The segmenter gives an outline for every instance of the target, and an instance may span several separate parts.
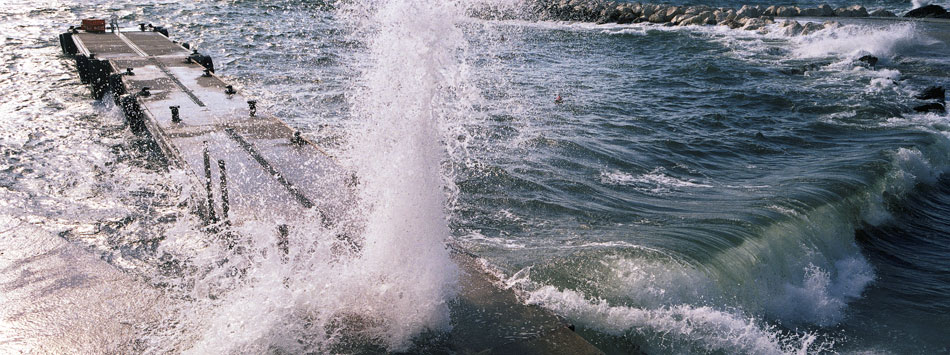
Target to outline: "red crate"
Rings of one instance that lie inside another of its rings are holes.
[[[106,21],[103,19],[82,19],[81,30],[88,32],[105,32],[106,28]]]

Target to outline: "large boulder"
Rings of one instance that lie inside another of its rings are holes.
[[[869,16],[872,17],[895,17],[897,16],[893,13],[889,11],[883,9],[879,9],[874,11],[870,12]]]
[[[835,10],[827,4],[825,4],[815,8],[811,8],[801,9],[799,16],[818,17],[835,17]]]
[[[727,17],[727,19],[734,19],[738,17],[739,17],[736,10],[732,9],[728,9],[730,10],[726,11]]]
[[[935,99],[944,102],[945,100],[945,89],[941,86],[931,86],[922,91],[922,92],[914,97],[921,100],[930,100]]]
[[[916,112],[933,112],[942,113],[946,111],[945,106],[941,103],[928,103],[926,104],[920,105],[913,108]]]
[[[702,19],[698,18],[701,16],[695,15],[681,15],[684,17],[678,24],[683,26],[696,25],[700,25],[703,23],[700,23]]]
[[[653,15],[656,11],[656,5],[648,4],[644,4],[642,7],[640,12],[642,17],[647,18],[648,18]]]
[[[642,13],[643,8],[642,4],[637,3],[629,7],[638,18]]]
[[[713,17],[715,18],[716,24],[725,20],[727,16],[727,13],[720,10],[715,10],[713,13]]]
[[[785,35],[790,36],[796,36],[801,34],[804,28],[799,22],[795,21],[785,21],[783,25]]]
[[[737,13],[737,17],[757,17],[761,15],[761,11],[759,6],[755,6],[743,5]]]
[[[605,23],[611,23],[618,22],[621,12],[616,9],[616,7],[607,8],[602,10],[598,22]]]
[[[685,12],[683,8],[678,6],[673,6],[669,8],[668,8],[666,12],[666,16],[664,16],[668,19],[671,19],[676,16],[679,15],[684,14],[684,11]]]
[[[680,25],[684,20],[689,19],[695,16],[695,15],[682,14],[676,16],[669,21],[671,23],[675,25]]]
[[[876,65],[879,60],[878,58],[872,55],[865,55],[859,58],[858,57],[858,62],[865,63],[869,66],[872,67],[876,66]]]
[[[746,20],[742,29],[752,31],[761,29],[769,24],[766,21],[760,18],[750,18]]]
[[[711,11],[705,11],[701,13],[691,17],[685,20],[680,23],[682,25],[697,25],[716,24],[715,17]]]
[[[806,9],[801,9],[799,16],[813,17],[817,17],[822,16],[822,12],[820,9],[816,8],[804,8]]]
[[[622,24],[632,23],[637,16],[630,7],[626,7],[618,6],[618,9],[620,14],[617,20],[617,23]]]
[[[835,15],[839,17],[868,17],[868,12],[863,6],[859,5],[853,5],[846,8],[839,8],[835,10]]]
[[[703,5],[696,5],[698,6],[693,6],[687,7],[683,13],[686,15],[697,15],[703,12],[708,11],[712,11],[712,10],[709,6]]]
[[[808,35],[819,31],[825,28],[824,27],[824,26],[820,24],[812,22],[808,22],[803,25],[803,28],[801,32],[801,35]]]
[[[732,29],[736,29],[741,27],[744,25],[735,18],[732,19],[727,19],[718,23],[718,25],[722,26],[726,26]],[[744,17],[742,18],[738,18],[739,19],[745,19]]]
[[[801,10],[797,7],[792,6],[788,7],[782,6],[777,8],[774,16],[781,17],[790,17],[799,16]]]
[[[822,26],[825,29],[835,29],[839,28],[843,26],[840,22],[836,21],[828,20],[823,23]]]
[[[950,14],[945,9],[940,6],[936,5],[927,5],[910,11],[904,15],[904,17],[917,18],[950,18]]]

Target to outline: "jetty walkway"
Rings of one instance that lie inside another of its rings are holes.
[[[329,156],[277,118],[257,111],[255,103],[215,74],[212,59],[168,38],[168,29],[146,25],[125,29],[114,23],[107,26],[103,20],[84,20],[83,26],[75,26],[59,37],[63,52],[75,58],[81,81],[89,85],[95,99],[111,99],[121,106],[131,130],[154,141],[170,163],[187,172],[194,188],[192,209],[211,225],[238,225],[249,219],[270,221],[279,241],[294,227],[292,221],[308,216],[319,218],[324,225],[340,224],[341,216],[351,200],[354,179]],[[512,291],[499,286],[496,278],[482,269],[476,256],[453,248],[453,258],[460,267],[460,293],[457,299],[449,302],[454,327],[447,340],[450,351],[464,354],[602,354],[554,315],[538,307],[524,305]]]

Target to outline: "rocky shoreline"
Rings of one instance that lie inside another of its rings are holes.
[[[711,25],[727,26],[731,28],[763,32],[769,31],[767,26],[777,23],[775,18],[809,17],[814,18],[830,18],[823,23],[808,22],[800,23],[792,19],[786,19],[780,28],[788,35],[805,35],[825,28],[841,26],[834,18],[849,18],[876,17],[880,18],[897,17],[894,13],[881,9],[870,11],[860,5],[836,8],[824,4],[814,8],[804,8],[796,6],[777,6],[745,5],[738,9],[702,5],[680,6],[665,4],[650,4],[595,0],[528,0],[531,16],[538,20],[628,24],[633,23],[651,23],[670,26]],[[909,11],[904,17],[933,18],[950,18],[946,10],[936,5],[930,5]],[[481,9],[480,17],[509,18],[512,13],[499,9]]]

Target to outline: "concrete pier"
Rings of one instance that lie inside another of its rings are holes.
[[[75,57],[82,82],[89,84],[95,98],[113,99],[124,109],[130,129],[153,139],[170,163],[186,171],[193,187],[193,209],[212,225],[238,225],[249,219],[272,221],[279,240],[286,240],[288,222],[303,216],[317,216],[326,226],[338,223],[345,209],[354,203],[351,191],[353,179],[326,154],[277,118],[257,111],[256,104],[215,74],[211,59],[170,40],[166,29],[143,27],[92,32],[73,29],[59,37],[64,52]],[[476,257],[456,249],[452,256],[462,271],[460,296],[450,303],[454,328],[448,339],[449,350],[464,354],[597,354],[602,353],[576,334],[554,315],[538,307],[524,305],[512,291],[499,287],[495,278],[480,268]]]

